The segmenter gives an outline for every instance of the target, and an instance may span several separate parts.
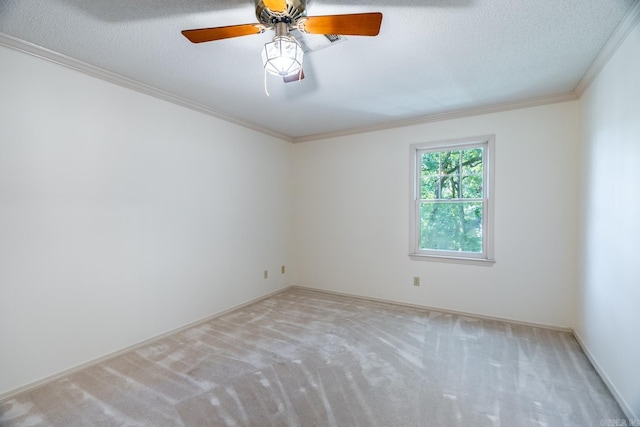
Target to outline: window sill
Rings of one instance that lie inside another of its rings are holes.
[[[451,263],[472,265],[485,266],[489,267],[496,263],[494,259],[467,258],[463,257],[443,256],[432,255],[414,254],[409,254],[410,259],[416,261],[423,261],[436,262]]]

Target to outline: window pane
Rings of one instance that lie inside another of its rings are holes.
[[[464,176],[462,179],[462,198],[483,198],[483,188],[482,175],[472,175],[470,176]]]
[[[418,188],[412,188],[416,195],[411,211],[411,230],[412,254],[425,257],[434,256],[461,260],[468,259],[493,261],[492,211],[493,201],[489,192],[492,187],[491,174],[493,167],[493,156],[494,136],[485,138],[478,137],[418,144],[412,144],[413,162],[412,170],[417,166],[417,176],[413,177]]]
[[[483,148],[473,148],[473,149],[462,150],[462,174],[466,175],[479,174],[481,175],[483,173],[482,162],[482,156]]]
[[[424,178],[424,176],[435,175],[435,176],[439,175],[439,166],[440,152],[430,152],[428,153],[423,153],[421,161],[421,173]]]
[[[422,202],[420,208],[420,233],[419,250],[437,250],[482,253],[482,224],[483,202],[454,202],[450,203]]]
[[[447,151],[441,152],[441,175],[460,174],[460,151]]]
[[[421,189],[421,193],[420,195],[421,199],[430,199],[430,200],[438,198],[437,196],[438,192],[438,183],[439,179],[438,176],[422,176]]]
[[[449,199],[460,198],[460,175],[447,175],[441,177],[441,193],[440,198],[445,199]]]

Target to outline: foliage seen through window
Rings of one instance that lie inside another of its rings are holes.
[[[420,227],[419,238],[419,249],[424,250],[449,251],[475,253],[481,253],[483,249],[483,230],[484,194],[483,175],[483,147],[474,147],[457,150],[443,151],[420,151],[420,177],[419,194],[420,202],[419,223]]]

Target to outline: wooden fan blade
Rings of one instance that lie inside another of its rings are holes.
[[[265,28],[261,25],[256,23],[257,24],[247,24],[219,27],[186,30],[182,31],[182,34],[193,43],[197,43],[206,42],[242,36],[256,34],[263,32]]]
[[[303,69],[300,73],[296,73],[292,75],[283,77],[284,83],[288,83],[302,80],[305,77]]]
[[[263,2],[264,6],[275,12],[284,12],[287,6],[286,0],[263,0]]]
[[[313,34],[327,34],[346,35],[369,36],[375,36],[379,34],[382,18],[382,13],[377,12],[373,13],[351,14],[339,15],[317,16],[308,17],[301,23],[301,30]]]

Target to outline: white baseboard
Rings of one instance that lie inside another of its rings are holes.
[[[365,296],[328,290],[309,287],[297,285],[293,285],[292,288],[321,293],[358,299],[397,305],[407,307],[433,311],[437,312],[457,315],[479,319],[499,321],[507,323],[519,325],[572,333],[574,332],[572,328],[517,320],[474,313],[459,311],[436,307],[407,303],[398,301]]]
[[[628,418],[638,420],[640,416],[635,414],[601,367],[581,338],[575,330],[568,328],[504,318],[439,308],[353,294],[296,285],[292,285],[278,290],[227,309],[141,342],[104,356],[81,364],[49,376],[37,381],[0,395],[0,402],[14,398],[21,394],[26,393],[36,388],[55,381],[84,369],[98,365],[118,356],[137,350],[153,342],[197,326],[234,311],[256,303],[290,289],[298,289],[306,291],[352,298],[361,300],[391,304],[407,307],[458,315],[481,319],[492,320],[521,325],[572,333],[596,370]]]
[[[30,391],[36,388],[56,381],[64,377],[90,367],[96,366],[118,356],[135,351],[149,344],[167,337],[174,334],[179,333],[207,322],[236,310],[246,307],[283,292],[292,288],[291,285],[246,302],[221,311],[196,321],[153,337],[133,345],[72,367],[46,377],[0,395],[0,402],[17,397],[17,396]]]
[[[640,414],[634,414],[632,409],[607,375],[582,339],[577,331],[572,332],[576,339],[589,360],[611,393],[622,409],[629,420],[640,420]]]
[[[307,291],[353,298],[358,299],[391,304],[452,314],[481,319],[494,320],[514,324],[534,327],[572,333],[596,371],[599,375],[629,420],[640,420],[640,414],[634,414],[630,406],[622,396],[584,343],[579,334],[573,328],[560,327],[552,325],[541,324],[510,319],[452,310],[400,302],[396,301],[334,291],[295,285],[291,288],[298,289]]]

